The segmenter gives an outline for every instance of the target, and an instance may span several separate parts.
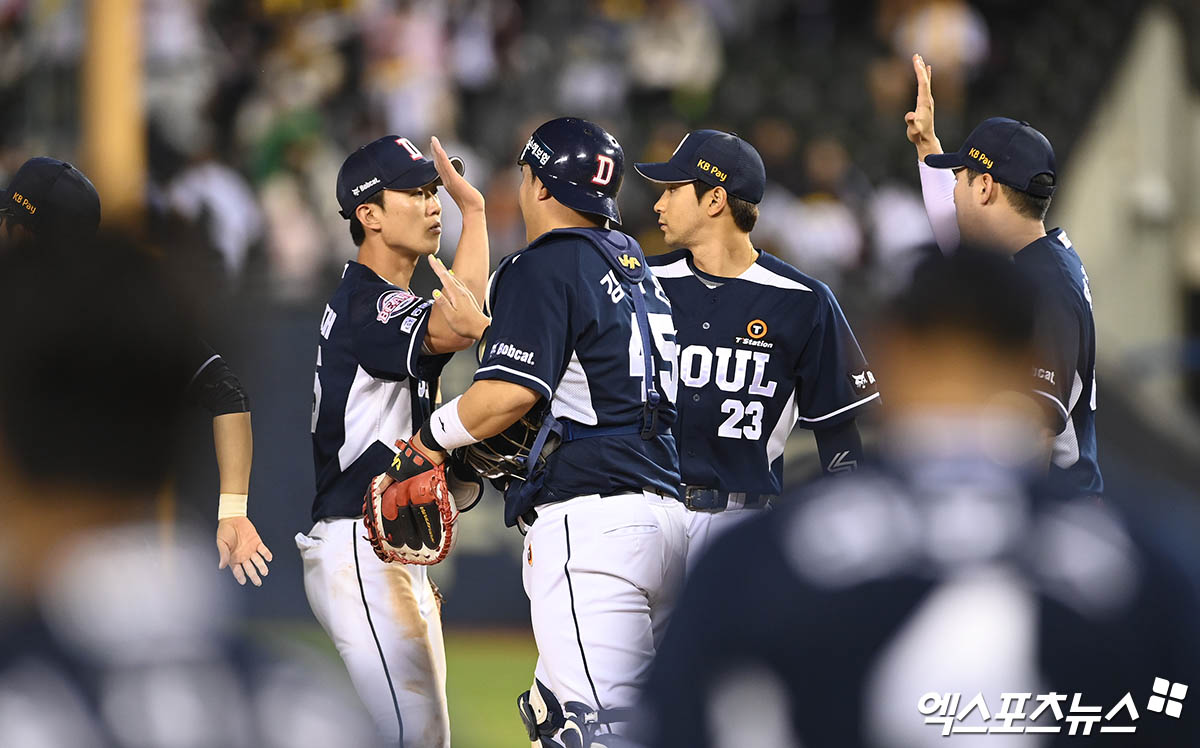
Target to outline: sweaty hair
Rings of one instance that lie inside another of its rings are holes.
[[[997,182],[1005,196],[1018,214],[1024,217],[1040,221],[1044,221],[1051,202],[1051,197],[1036,196]],[[1037,174],[1031,181],[1032,184],[1047,187],[1054,186],[1055,182],[1053,177],[1049,173]],[[967,181],[970,185],[981,173],[967,167]]]
[[[1002,252],[965,245],[949,257],[937,256],[921,264],[916,270],[908,287],[892,300],[882,318],[889,324],[917,334],[927,334],[939,332],[958,334],[997,349],[1015,351],[1026,349],[1033,343],[1035,288],[1030,278]]]
[[[0,448],[18,473],[34,483],[55,483],[106,488],[118,497],[143,501],[161,487],[173,455],[177,423],[185,388],[198,362],[191,361],[195,337],[190,318],[181,309],[180,293],[168,286],[156,260],[130,240],[102,233],[90,240],[86,248],[37,239],[0,255],[0,318],[8,321],[0,331]]]
[[[759,214],[759,210],[757,205],[733,196],[727,193],[727,202],[734,222],[739,231],[750,233],[756,224]],[[702,202],[704,195],[708,194],[714,187],[698,181],[691,182],[698,202]],[[702,192],[701,188],[702,184],[704,188]]]
[[[349,219],[350,225],[350,234],[355,246],[361,246],[365,238],[365,229],[357,217],[356,211],[351,214]],[[364,204],[372,204],[383,208],[384,204],[384,194],[385,190],[380,190],[364,200]]]

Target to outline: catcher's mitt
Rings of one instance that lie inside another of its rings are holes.
[[[395,442],[399,450],[387,472],[372,480],[364,500],[364,523],[368,540],[376,554],[382,561],[422,565],[430,565],[441,562],[451,550],[458,513],[446,482],[445,465],[436,465],[420,452],[401,440]]]

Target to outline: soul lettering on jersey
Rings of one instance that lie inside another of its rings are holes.
[[[714,350],[702,345],[689,345],[681,352],[680,375],[685,385],[692,388],[702,388],[714,380],[720,391],[734,393],[745,389],[751,396],[773,397],[778,383],[774,381],[764,382],[771,354],[763,351],[718,347]],[[753,374],[747,387],[747,376],[752,362],[754,366]]]

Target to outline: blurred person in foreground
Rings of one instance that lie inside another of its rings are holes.
[[[219,746],[371,745],[372,733],[345,685],[317,667],[272,656],[236,636],[226,588],[211,574],[207,540],[192,528],[165,528],[155,522],[156,498],[166,484],[191,362],[191,324],[145,251],[120,238],[101,236],[64,247],[42,239],[23,243],[0,255],[0,315],[20,322],[0,329],[0,535],[0,746]]]
[[[1027,374],[1034,348],[1033,285],[1020,269],[995,252],[965,249],[920,267],[911,286],[891,304],[875,337],[876,362],[887,388],[880,461],[841,480],[818,483],[785,497],[776,513],[741,524],[716,541],[693,573],[659,654],[643,702],[642,740],[649,746],[838,746],[882,748],[942,745],[946,735],[991,729],[987,745],[1071,745],[1085,733],[1085,744],[1129,744],[1130,733],[1109,733],[1112,727],[1135,728],[1138,745],[1196,745],[1200,737],[1199,715],[1162,713],[1199,671],[1197,599],[1159,548],[1091,499],[1059,499],[1044,489],[1036,438],[1042,416],[1027,391]]]
[[[219,569],[228,566],[239,584],[244,585],[248,579],[256,586],[261,586],[261,576],[266,576],[272,555],[247,516],[247,509],[253,442],[248,395],[227,362],[194,332],[182,338],[189,342],[189,370],[183,379],[188,400],[203,407],[212,416],[213,438],[220,479],[216,539],[219,555]],[[0,196],[0,218],[5,228],[0,248],[40,242],[87,253],[101,220],[101,201],[95,188],[86,175],[69,163],[49,157],[34,157],[25,162]]]
[[[1079,255],[1063,228],[1046,229],[1044,223],[1057,183],[1055,154],[1047,138],[1027,123],[1000,117],[988,118],[974,129],[956,153],[944,153],[935,132],[931,69],[918,54],[912,60],[918,88],[915,109],[906,115],[907,135],[917,150],[924,202],[937,244],[943,252],[952,252],[961,240],[993,247],[1025,270],[1036,283],[1035,345],[1028,386],[1045,412],[1043,438],[1049,474],[1058,489],[1068,495],[1100,496],[1104,487],[1098,462],[1096,428],[1096,337],[1089,280]]]

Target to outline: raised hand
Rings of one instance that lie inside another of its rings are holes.
[[[441,291],[434,291],[435,306],[443,315],[452,331],[459,336],[477,341],[490,324],[490,320],[482,311],[481,306],[472,292],[435,256],[429,256],[428,261],[443,286]]]
[[[939,154],[943,152],[939,141],[935,134],[934,117],[934,102],[931,88],[932,66],[926,64],[920,54],[914,54],[912,58],[913,67],[917,82],[917,96],[914,110],[905,115],[908,139],[916,146],[919,159],[923,161],[928,154]]]
[[[483,210],[485,205],[482,193],[476,188],[456,169],[437,138],[433,137],[431,141],[431,149],[436,169],[447,192],[457,205],[461,211],[465,213],[469,210]]]

